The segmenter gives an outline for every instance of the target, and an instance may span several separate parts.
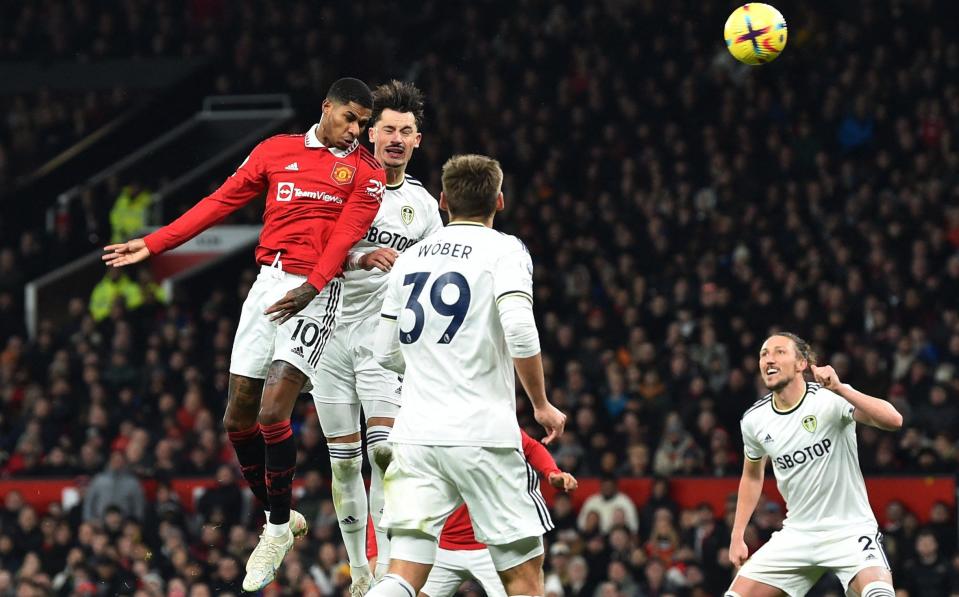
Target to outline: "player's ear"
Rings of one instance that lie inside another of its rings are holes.
[[[496,211],[503,211],[505,207],[505,203],[504,194],[501,192],[499,192],[496,201]]]
[[[414,148],[418,148],[420,145],[422,138],[422,133],[417,132],[419,133],[416,133],[416,136],[414,144]]]
[[[439,200],[439,209],[442,211],[447,212],[449,211],[448,204],[445,193],[441,190]]]
[[[333,105],[332,101],[328,99],[324,99],[321,105],[321,110],[323,115],[328,115],[332,109]]]
[[[375,125],[371,124],[368,128],[368,138],[370,142],[375,144]]]

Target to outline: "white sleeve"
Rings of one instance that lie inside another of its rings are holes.
[[[497,262],[492,272],[493,278],[494,293],[499,315],[511,356],[515,358],[527,358],[540,353],[540,345],[533,312],[533,283],[532,279],[533,265],[529,254],[517,239],[518,248],[501,257]]]
[[[765,454],[762,445],[749,429],[744,418],[740,423],[744,447],[744,454],[747,459],[753,461],[760,461]]]
[[[829,410],[830,416],[838,420],[841,425],[845,425],[854,421],[853,417],[855,409],[850,403],[834,392],[823,389],[824,391],[829,392]],[[843,385],[851,388],[848,383]]]
[[[395,268],[388,277],[386,293],[381,311],[381,316],[374,337],[373,350],[376,361],[383,367],[402,375],[405,370],[405,362],[401,353],[398,329],[398,318],[401,311],[399,294],[397,269]]]
[[[507,294],[497,302],[500,321],[504,331],[507,345],[511,356],[515,358],[528,358],[540,353],[540,345],[534,316],[532,303],[526,298],[518,294]]]
[[[518,240],[515,240],[518,245],[515,250],[505,254],[497,260],[492,272],[495,300],[498,302],[507,295],[516,295],[524,297],[531,303],[533,302],[533,264],[529,254]]]
[[[375,360],[383,367],[401,375],[405,373],[405,361],[401,352],[396,320],[382,315],[375,331],[373,351]]]

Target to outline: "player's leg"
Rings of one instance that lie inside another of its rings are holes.
[[[517,448],[449,447],[445,459],[452,478],[469,509],[477,540],[488,545],[491,558],[508,595],[542,595],[544,591],[542,578],[543,550],[542,535],[554,527],[539,488],[538,477]]]
[[[894,597],[895,593],[890,566],[882,544],[882,536],[875,527],[869,526],[851,533],[847,530],[835,533],[846,535],[842,537],[832,537],[822,545],[823,563],[834,571],[845,588],[862,597]]]
[[[475,553],[473,552],[457,552],[439,548],[436,553],[434,564],[424,585],[419,594],[420,597],[452,597],[463,583],[472,576],[458,556],[464,553]],[[502,597],[494,594],[487,593],[491,597]]]
[[[738,575],[730,588],[724,595],[724,597],[785,597],[788,595],[784,591],[774,586],[739,575]]]
[[[363,406],[367,419],[367,451],[371,467],[371,476],[369,492],[369,507],[377,544],[378,564],[374,573],[375,578],[383,577],[388,567],[390,556],[390,542],[387,536],[387,529],[381,524],[384,506],[383,479],[392,457],[392,448],[388,439],[400,407],[394,403],[381,400],[363,400]]]
[[[247,377],[231,373],[229,378],[228,399],[223,419],[223,423],[235,452],[243,475],[256,499],[260,508],[264,509],[268,517],[269,502],[265,483],[265,445],[257,419],[264,380]]]
[[[769,541],[754,553],[750,557],[740,569],[725,597],[779,597],[789,595],[805,595],[819,579],[825,570],[817,564],[817,538],[809,533],[802,533],[785,528],[774,533]]]
[[[351,568],[351,594],[362,595],[368,591],[372,576],[366,553],[366,535],[368,515],[367,496],[362,474],[363,452],[360,431],[360,404],[322,403],[314,399],[322,428],[327,438],[332,470],[331,487],[334,507]]]
[[[388,438],[399,410],[403,379],[395,373],[384,368],[376,361],[370,348],[376,330],[377,318],[370,318],[356,324],[351,344],[354,363],[356,395],[360,398],[367,424],[367,452],[371,467],[371,479],[369,491],[369,505],[377,542],[378,565],[373,576],[379,578],[386,572],[390,557],[390,545],[385,528],[380,524],[384,505],[383,490],[383,478],[392,454]]]
[[[265,480],[265,445],[258,420],[263,385],[273,358],[275,326],[261,314],[278,292],[276,272],[273,268],[263,268],[258,276],[243,304],[231,354],[228,394],[223,423],[237,456],[242,473],[259,504],[268,514],[269,502]]]
[[[398,444],[393,447],[393,458],[385,478],[385,504],[382,524],[391,531],[391,555],[388,572],[368,593],[368,597],[414,597],[425,584],[435,557],[438,537],[447,518],[462,502],[456,488],[442,472],[443,466],[436,447],[404,444]]]
[[[368,517],[367,496],[362,474],[362,444],[360,434],[360,404],[356,396],[356,377],[351,339],[354,335],[355,326],[340,323],[335,329],[319,361],[311,393],[319,420],[328,444],[332,473],[331,486],[335,511],[351,568],[351,594],[365,594],[372,579],[372,575],[366,553],[366,534]]]

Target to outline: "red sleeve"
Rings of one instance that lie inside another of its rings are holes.
[[[521,430],[523,450],[525,458],[530,464],[543,478],[548,479],[549,475],[561,472],[552,456],[544,445]]]
[[[381,204],[386,182],[385,172],[368,153],[361,154],[357,162],[357,173],[353,190],[347,199],[321,254],[307,281],[319,291],[333,278],[340,273],[348,252],[367,232],[375,217]]]
[[[186,242],[201,232],[220,222],[227,216],[261,194],[268,183],[263,158],[265,142],[261,142],[249,155],[233,175],[229,178],[215,191],[203,199],[176,220],[145,237],[144,241],[151,254],[155,255],[176,247]]]

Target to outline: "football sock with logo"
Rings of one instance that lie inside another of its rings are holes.
[[[363,447],[361,441],[342,443],[329,443],[328,448],[331,460],[332,478],[331,487],[334,506],[351,567],[358,568],[368,567],[368,560],[366,554],[366,527],[368,516],[367,496],[362,476]]]
[[[367,450],[371,467],[371,479],[369,491],[369,505],[370,513],[373,523],[377,549],[377,562],[374,576],[380,579],[388,569],[390,553],[390,545],[386,530],[380,526],[384,506],[383,483],[383,477],[391,455],[391,446],[387,439],[392,427],[384,426],[372,426],[367,429]]]
[[[295,474],[296,448],[289,419],[278,423],[267,425],[260,425],[266,447],[266,485],[269,498],[269,512],[268,531],[284,528],[288,528],[292,496],[292,482]]]
[[[245,430],[228,432],[228,436],[234,448],[243,476],[248,483],[250,489],[263,508],[269,508],[269,500],[265,483],[265,445],[259,425],[255,424],[250,428]]]

